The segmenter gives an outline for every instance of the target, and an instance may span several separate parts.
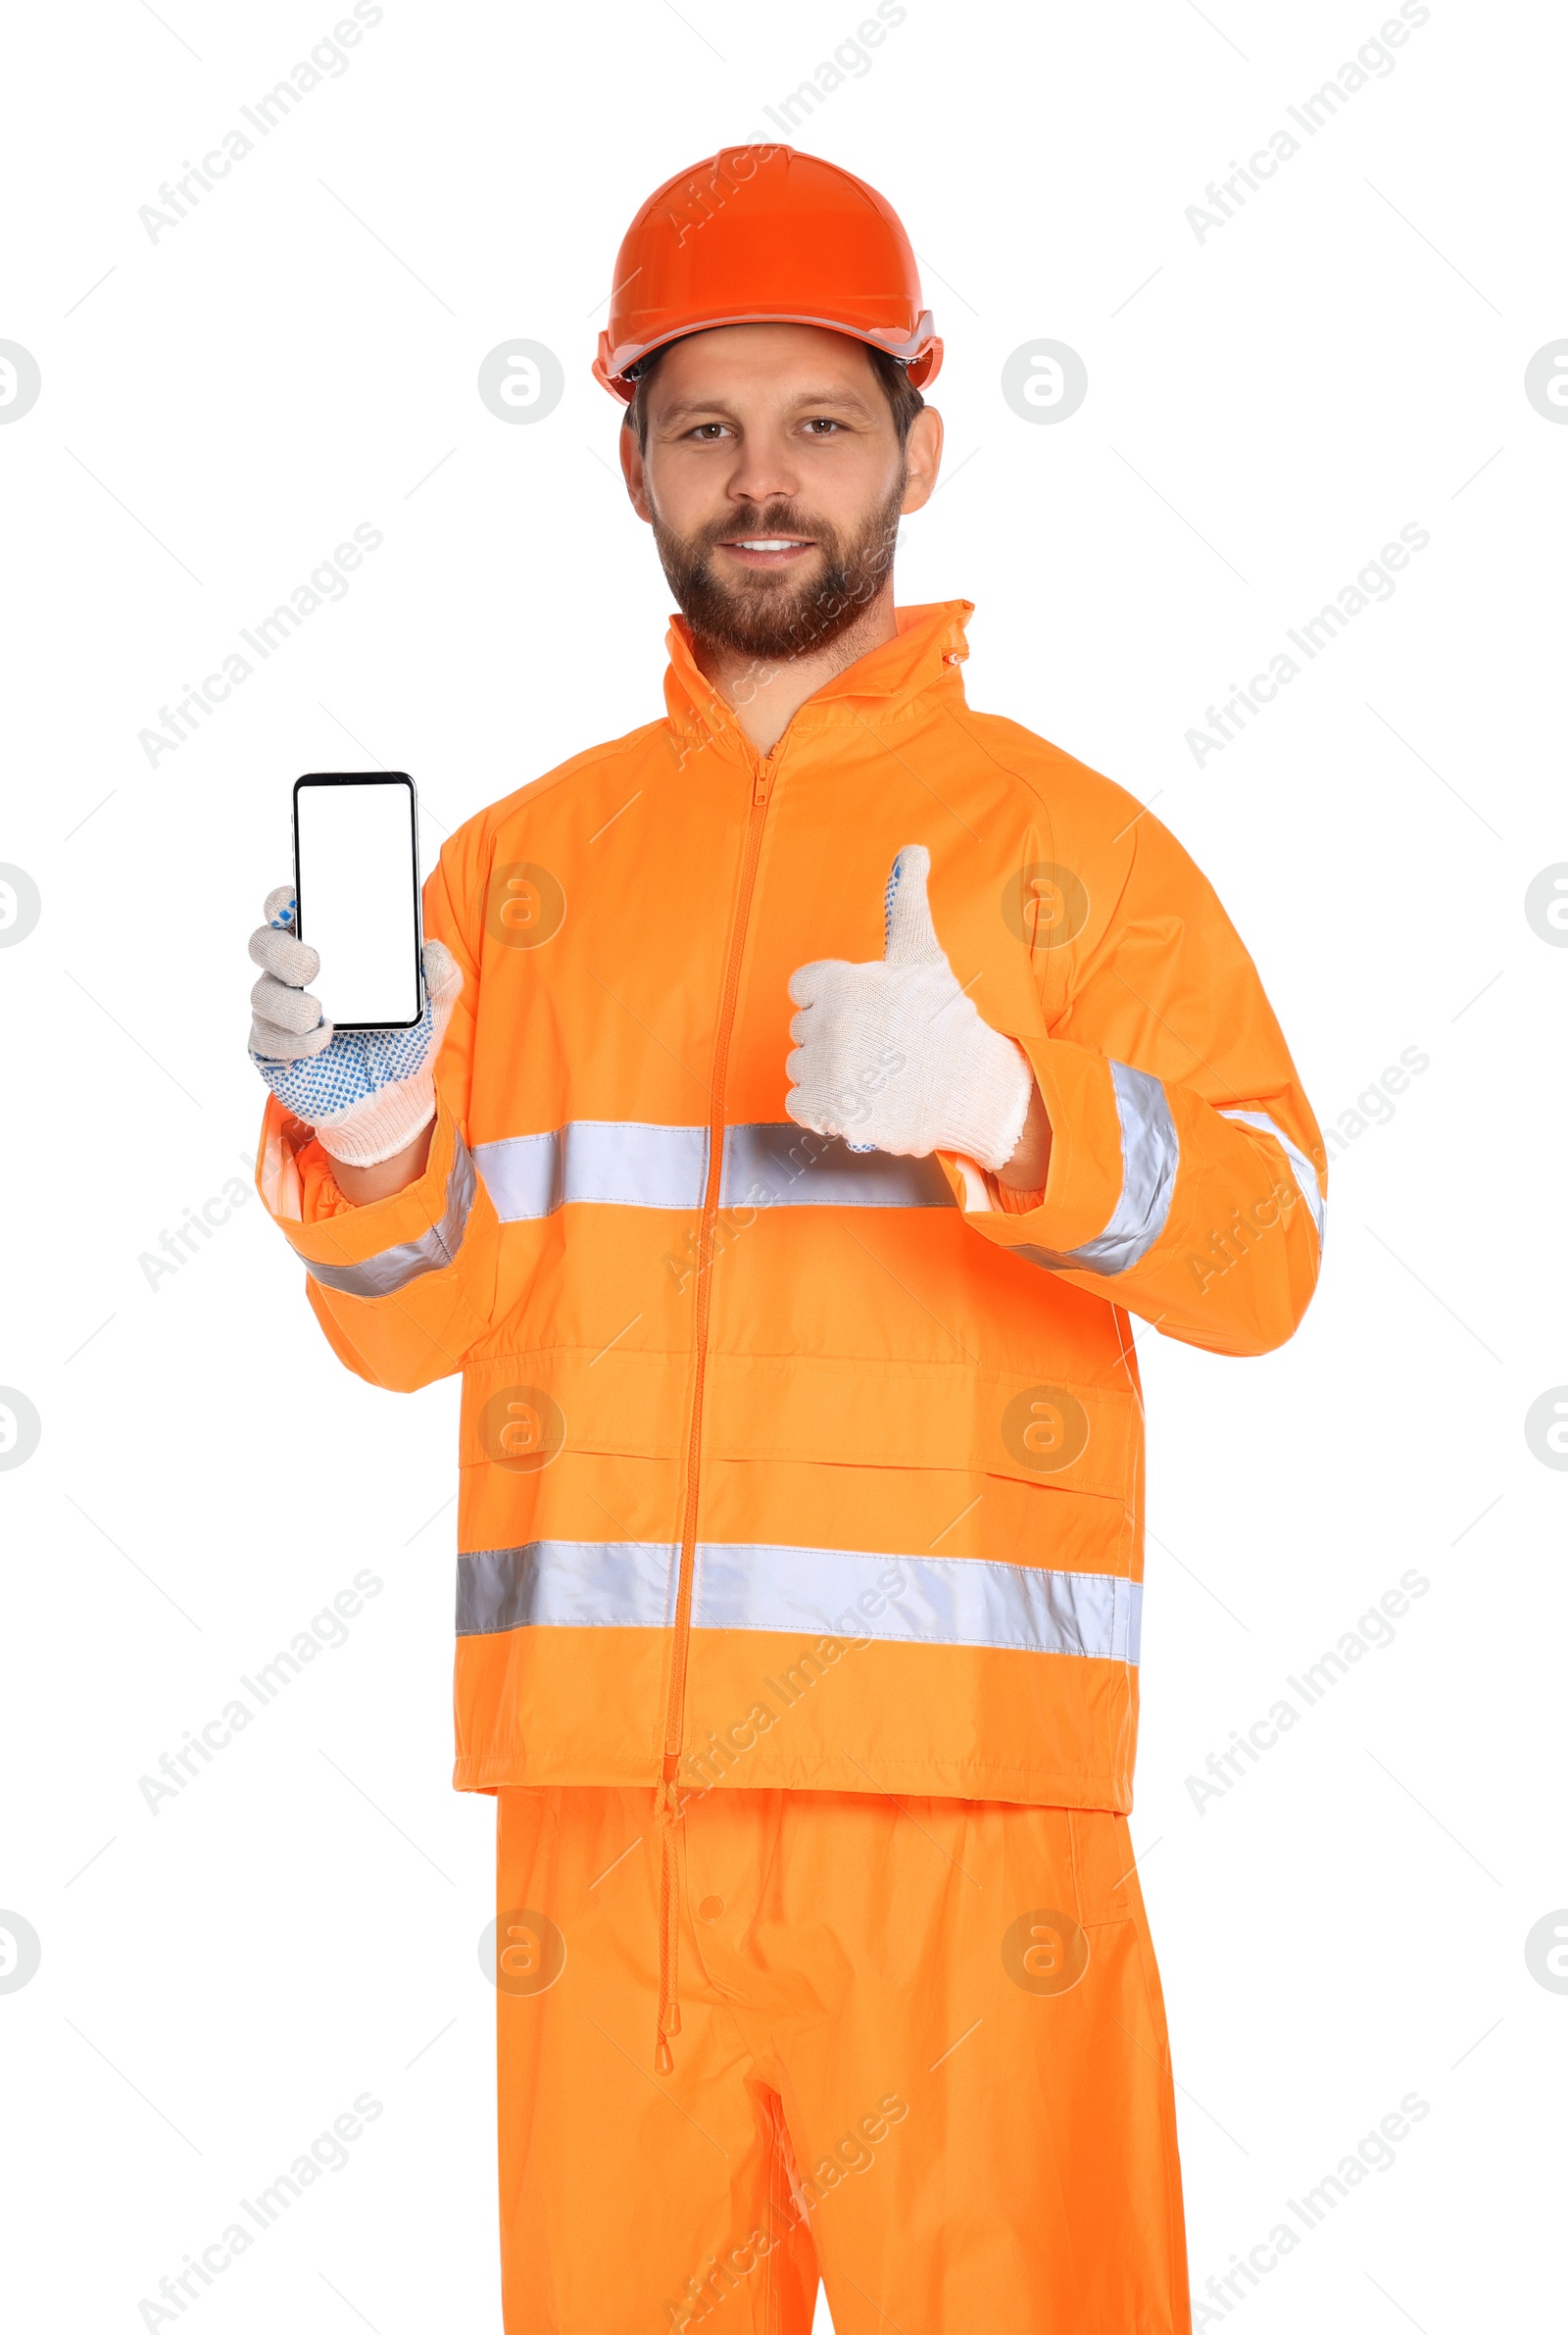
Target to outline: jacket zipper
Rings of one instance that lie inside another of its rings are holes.
[[[664,1783],[672,1784],[678,1775],[688,1668],[698,1515],[698,1490],[713,1246],[722,1177],[725,1124],[724,1104],[729,1050],[743,956],[765,820],[777,766],[767,757],[755,762],[731,944],[724,978],[716,1037],[710,1104],[709,1159],[698,1239],[693,1399],[687,1457],[685,1501],[662,1769]]]

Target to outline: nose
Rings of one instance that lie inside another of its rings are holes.
[[[731,500],[764,506],[771,502],[795,500],[800,490],[800,473],[788,440],[781,431],[765,429],[748,432],[739,442],[726,489]]]

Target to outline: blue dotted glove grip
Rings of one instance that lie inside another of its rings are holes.
[[[259,1072],[286,1110],[311,1127],[331,1123],[380,1090],[415,1078],[432,1056],[434,1011],[427,987],[420,1020],[409,1029],[337,1031],[328,1045],[314,1057],[283,1061],[251,1053]],[[271,921],[279,928],[293,930],[293,903]]]

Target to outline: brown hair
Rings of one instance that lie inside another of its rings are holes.
[[[887,398],[901,448],[905,447],[914,419],[926,403],[919,390],[910,384],[905,365],[878,348],[862,344]],[[623,424],[634,432],[640,449],[646,449],[647,425],[647,389],[666,349],[679,344],[672,340],[644,360],[636,374],[633,397],[624,414]]]

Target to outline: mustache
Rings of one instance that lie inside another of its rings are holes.
[[[900,510],[906,479],[902,472],[881,504],[844,529],[784,495],[739,501],[687,535],[676,534],[653,509],[654,533],[666,578],[696,636],[712,646],[766,660],[800,657],[827,646],[856,623],[890,572],[896,548]],[[786,569],[772,573],[748,571],[721,578],[714,551],[727,537],[786,534],[812,542],[817,553],[808,581]]]
[[[710,551],[734,536],[793,536],[831,546],[836,542],[836,530],[785,499],[762,505],[745,503],[705,526],[693,540],[694,548]]]

